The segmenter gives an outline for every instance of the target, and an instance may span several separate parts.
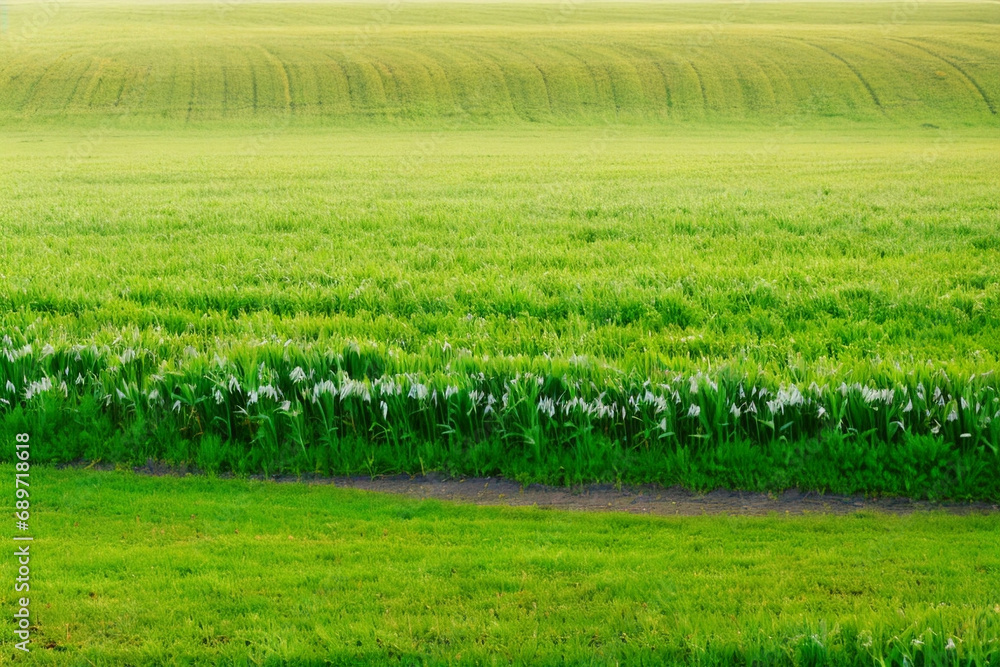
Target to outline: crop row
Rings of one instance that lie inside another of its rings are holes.
[[[338,352],[303,351],[289,346],[245,350],[232,359],[191,353],[183,360],[159,360],[153,350],[74,345],[63,349],[29,344],[5,346],[0,356],[0,412],[35,421],[90,411],[120,429],[149,428],[186,439],[239,445],[247,455],[243,469],[264,472],[324,470],[322,452],[335,448],[389,447],[407,461],[421,458],[413,453],[426,443],[469,452],[486,443],[524,461],[541,465],[548,452],[585,452],[600,442],[646,452],[707,451],[730,443],[794,443],[834,436],[863,443],[897,446],[914,437],[928,437],[952,450],[983,456],[995,466],[1000,448],[1000,397],[993,374],[955,378],[940,370],[900,370],[869,380],[837,378],[829,372],[802,373],[798,381],[780,382],[734,367],[707,373],[685,373],[656,368],[648,377],[624,373],[577,358],[551,364],[548,371],[460,358],[433,371],[390,372],[380,350],[351,343]],[[54,462],[77,458],[71,451],[50,453]],[[145,453],[153,459],[165,456],[154,449]]]
[[[155,34],[120,34],[120,14],[65,8],[43,31],[31,30],[15,11],[6,59],[18,75],[0,77],[0,115],[17,118],[76,119],[97,115],[194,121],[275,119],[280,128],[291,118],[319,118],[345,122],[397,122],[433,118],[448,122],[588,120],[606,118],[644,121],[779,118],[800,113],[871,120],[928,117],[991,122],[996,113],[996,69],[989,53],[992,26],[975,24],[978,12],[963,5],[960,15],[947,12],[932,29],[905,28],[892,35],[873,26],[858,26],[855,15],[844,13],[834,25],[799,27],[794,39],[770,25],[705,27],[671,11],[643,9],[642,20],[622,26],[618,13],[603,9],[593,25],[555,28],[551,6],[535,6],[499,31],[491,25],[442,26],[441,8],[411,26],[373,24],[344,28],[346,7],[329,6],[320,11],[265,7],[267,28],[242,22],[243,12],[233,12],[221,26],[214,8],[165,6],[146,20]],[[195,34],[176,21],[198,15]],[[100,45],[113,35],[115,47]],[[742,7],[748,20],[757,12]]]

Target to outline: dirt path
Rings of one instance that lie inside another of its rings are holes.
[[[772,513],[798,515],[813,513],[844,514],[861,511],[876,511],[895,514],[907,514],[917,511],[943,511],[954,514],[987,514],[1000,512],[1000,505],[985,502],[963,503],[938,503],[900,498],[871,498],[802,492],[793,489],[777,494],[722,490],[699,494],[677,486],[667,488],[651,485],[617,488],[607,484],[591,484],[570,488],[533,484],[525,486],[503,478],[450,478],[432,472],[425,476],[392,475],[375,478],[363,477],[279,476],[271,479],[275,482],[313,484],[400,495],[417,499],[432,499],[481,505],[528,506],[578,511],[608,511],[646,514],[691,516],[719,514],[761,516]],[[187,467],[175,467],[151,462],[133,469],[135,473],[153,476],[201,474],[198,470]],[[68,467],[113,470],[115,466],[104,464],[87,464],[79,462]],[[263,476],[250,476],[250,479],[262,480]],[[227,474],[219,478],[233,478]]]
[[[303,481],[383,493],[389,493],[424,499],[428,498],[485,505],[534,506],[566,510],[611,511],[647,514],[692,516],[706,514],[763,515],[774,513],[797,515],[811,513],[844,514],[865,510],[904,514],[916,511],[941,510],[957,514],[1000,512],[998,505],[986,503],[934,503],[897,498],[876,499],[853,496],[823,495],[792,490],[777,495],[721,490],[699,495],[677,486],[668,488],[651,486],[616,488],[611,485],[587,485],[570,489],[533,484],[525,487],[515,482],[498,478],[449,479],[435,476],[414,477],[393,476],[373,479],[365,477],[312,479]]]

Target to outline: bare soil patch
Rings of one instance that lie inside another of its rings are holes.
[[[565,510],[629,512],[639,514],[676,515],[687,516],[713,514],[752,515],[782,514],[799,515],[811,513],[844,514],[861,511],[874,511],[903,514],[919,511],[941,510],[957,514],[1000,512],[998,505],[986,503],[937,503],[899,498],[868,498],[861,496],[827,495],[791,489],[778,494],[770,494],[720,489],[701,494],[677,486],[665,488],[652,485],[619,488],[606,484],[591,484],[570,488],[533,484],[525,486],[503,478],[476,478],[454,479],[429,475],[420,477],[392,476],[372,479],[359,477],[307,480],[311,483],[328,483],[338,487],[401,495],[413,498],[435,499],[484,505],[533,506]]]
[[[663,487],[652,485],[617,487],[607,484],[590,484],[569,488],[534,484],[524,485],[504,478],[452,478],[432,473],[424,476],[397,475],[376,477],[281,476],[268,478],[279,483],[323,484],[372,492],[394,494],[417,499],[432,499],[481,505],[524,506],[579,511],[625,512],[639,514],[692,516],[724,514],[760,516],[774,513],[792,515],[815,514],[847,514],[862,511],[873,511],[896,514],[907,514],[917,511],[943,511],[955,514],[978,514],[1000,512],[1000,505],[983,502],[966,503],[918,501],[906,498],[849,496],[805,492],[794,489],[775,494],[719,489],[705,493],[697,493],[679,486]],[[150,463],[132,468],[137,473],[157,476],[199,474],[197,469]],[[109,470],[114,467],[97,464],[86,466]],[[259,480],[263,476],[250,476]]]

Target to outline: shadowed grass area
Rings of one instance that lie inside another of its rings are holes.
[[[31,473],[34,535],[31,590],[37,644],[25,664],[490,664],[666,664],[677,661],[724,665],[751,663],[869,665],[879,656],[889,664],[990,664],[1000,658],[1000,611],[992,594],[1000,585],[1000,556],[996,549],[998,516],[884,515],[660,518],[464,506],[396,498],[321,486],[197,478],[144,478],[132,474],[34,468]],[[12,466],[1,467],[4,494],[12,496]],[[12,580],[12,558],[0,560],[0,578]],[[5,589],[0,600],[9,609],[14,593]],[[8,623],[0,631],[5,645],[12,638]]]

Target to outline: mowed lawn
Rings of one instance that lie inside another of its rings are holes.
[[[127,472],[32,469],[33,530],[31,596],[36,625],[34,651],[19,664],[85,665],[158,664],[668,664],[675,661],[702,664],[878,664],[994,664],[1000,657],[1000,614],[995,593],[1000,587],[999,515],[738,516],[659,517],[468,506],[379,495],[321,485],[203,478],[143,477]],[[0,629],[5,661],[12,656],[10,623]],[[5,495],[13,497],[11,465],[0,470]],[[0,579],[13,580],[13,558],[0,559]],[[14,592],[5,586],[0,603],[12,609]]]

